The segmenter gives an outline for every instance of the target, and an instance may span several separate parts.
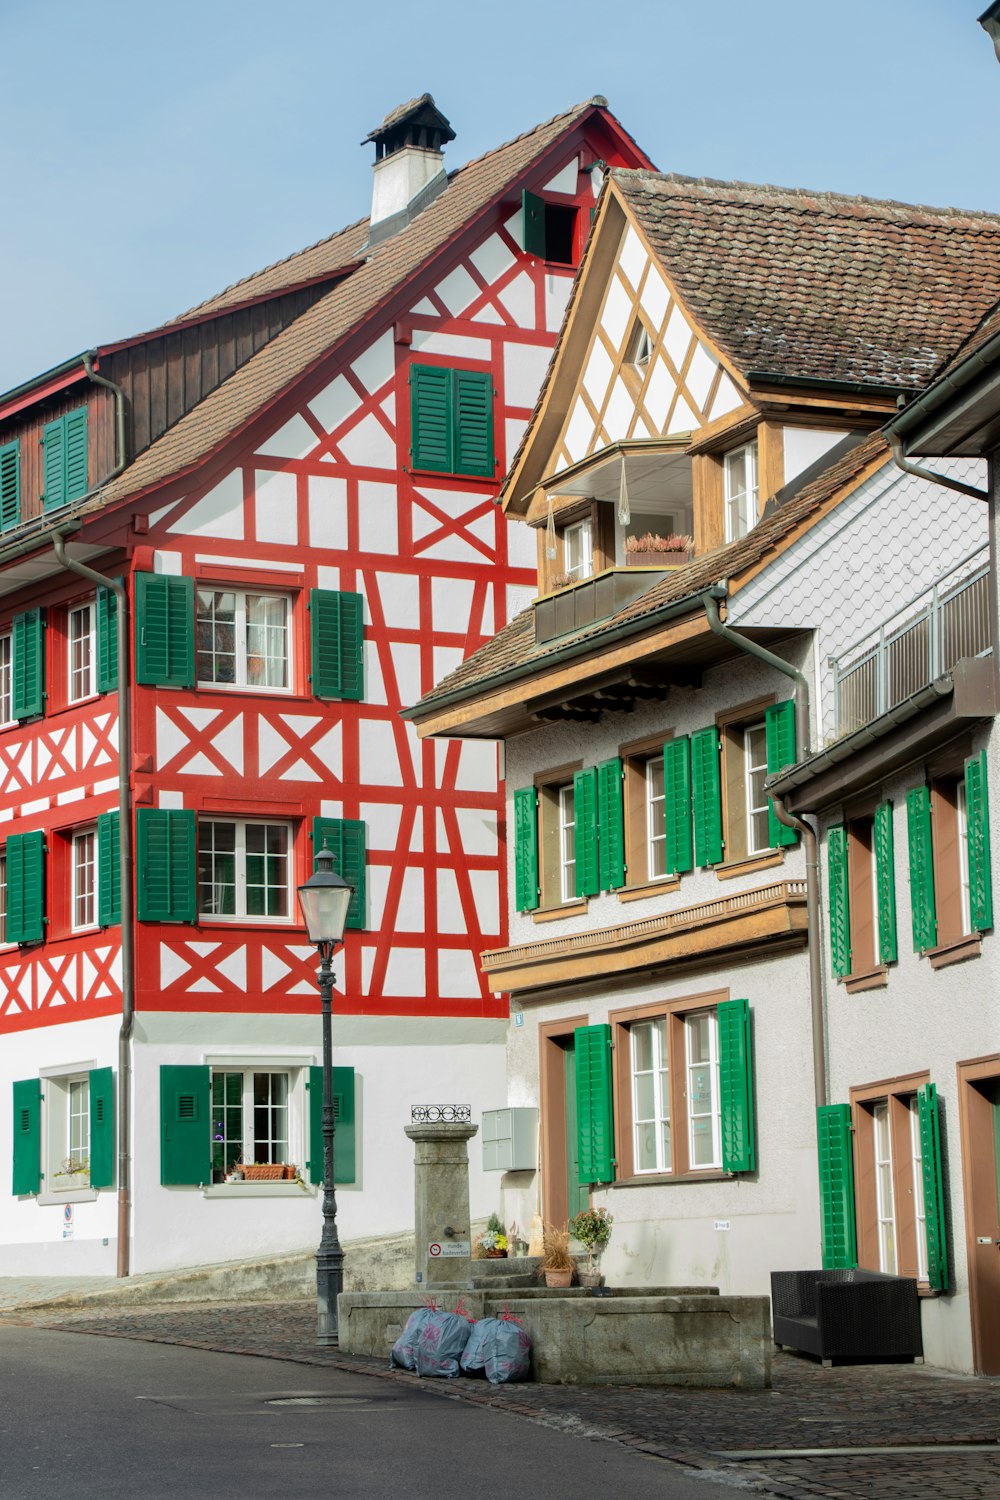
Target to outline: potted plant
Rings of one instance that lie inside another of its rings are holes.
[[[558,1228],[551,1224],[545,1224],[543,1232],[543,1255],[541,1269],[547,1287],[567,1288],[571,1285],[575,1269],[575,1263],[569,1249],[570,1239],[570,1232],[568,1228]]]
[[[690,561],[693,538],[686,534],[671,533],[665,536],[648,532],[641,537],[633,534],[626,536],[624,545],[626,566],[656,566],[663,567],[680,566]]]
[[[600,1258],[610,1239],[612,1231],[613,1215],[604,1207],[580,1211],[570,1223],[572,1234],[587,1249],[587,1271],[579,1274],[582,1285],[601,1286],[604,1280],[599,1268]]]
[[[474,1258],[506,1258],[508,1254],[508,1239],[501,1220],[497,1214],[493,1212],[488,1221],[486,1230],[477,1237],[476,1246],[478,1253]]]
[[[577,581],[574,576],[567,572],[559,572],[549,576],[547,583],[547,592],[551,592],[558,591],[567,587]]]
[[[80,1157],[69,1157],[64,1159],[53,1175],[53,1190],[61,1190],[85,1188],[89,1186],[89,1157],[85,1155]]]

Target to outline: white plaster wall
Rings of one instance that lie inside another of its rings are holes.
[[[845,431],[832,431],[828,429],[812,429],[786,425],[783,431],[784,484],[788,483],[847,435]]]
[[[837,734],[832,676],[827,659],[841,656],[988,539],[986,504],[901,472],[890,461],[784,552],[734,597],[728,609],[727,622],[738,628],[784,627],[815,630],[821,677],[822,742]],[[940,469],[973,484],[985,484],[985,465],[975,460],[941,460]]]

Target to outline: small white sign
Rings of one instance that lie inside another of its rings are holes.
[[[524,1026],[524,1017],[523,1012],[517,1011],[512,1014],[513,1023],[515,1027],[520,1028]]]
[[[72,1204],[65,1204],[63,1210],[63,1221],[62,1238],[65,1240],[70,1240],[74,1238],[74,1229],[73,1208]]]
[[[726,1220],[716,1220],[714,1223],[714,1227],[716,1231],[730,1231],[730,1222],[727,1218]]]
[[[430,1243],[428,1247],[428,1254],[430,1258],[456,1258],[469,1257],[471,1253],[471,1241],[450,1240],[449,1241],[435,1242]]]

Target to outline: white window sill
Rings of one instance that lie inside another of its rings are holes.
[[[98,1190],[90,1188],[56,1190],[43,1190],[36,1195],[36,1201],[41,1206],[49,1206],[98,1201]]]
[[[203,1197],[210,1198],[279,1197],[317,1196],[317,1189],[310,1184],[291,1181],[276,1181],[258,1180],[239,1183],[226,1183],[206,1185],[201,1189]]]

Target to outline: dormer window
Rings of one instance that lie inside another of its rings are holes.
[[[573,582],[578,582],[592,577],[594,572],[593,557],[593,522],[589,516],[566,527],[563,532],[564,556],[564,571]]]
[[[757,439],[724,455],[725,541],[730,542],[746,535],[758,520],[758,484]]]
[[[576,265],[576,231],[578,211],[574,206],[550,203],[525,190],[522,194],[523,242],[526,253],[535,255],[549,263],[569,265]]]

